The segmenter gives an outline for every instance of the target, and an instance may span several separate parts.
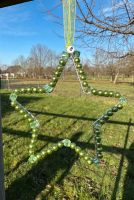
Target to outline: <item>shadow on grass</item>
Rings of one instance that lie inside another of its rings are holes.
[[[98,118],[93,118],[81,116],[71,115],[60,114],[49,112],[43,112],[31,110],[28,110],[33,113],[38,114],[49,116],[53,116],[63,118],[74,119],[86,121],[96,121],[97,119]],[[106,123],[116,124],[123,125],[127,125],[134,126],[134,123],[133,122],[129,122],[121,121],[108,120]]]
[[[4,93],[6,94],[1,94],[1,106],[2,112],[2,116],[3,118],[6,113],[9,113],[15,110],[13,109],[15,108],[11,107],[11,106],[9,98],[10,94],[11,93]],[[39,100],[43,98],[45,98],[45,95],[44,97],[30,96],[18,96],[18,99],[19,103],[20,103],[25,106],[26,105],[32,102],[38,101]]]
[[[78,157],[75,152],[69,149],[64,147],[46,158],[45,158],[37,163],[37,165],[33,166],[31,170],[29,171],[23,176],[15,180],[9,187],[6,191],[6,199],[9,200],[25,200],[34,200],[39,193],[52,181],[56,176],[57,178],[56,182],[59,183],[65,178],[72,167],[74,163],[78,158]],[[82,132],[78,132],[70,139],[73,141],[77,141],[82,134]],[[62,171],[62,173],[58,175],[58,171]]]

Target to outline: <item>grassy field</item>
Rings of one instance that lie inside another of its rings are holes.
[[[28,125],[21,115],[16,112],[10,105],[9,98],[9,91],[2,89],[2,116],[4,157],[5,171],[6,200],[38,200],[42,199],[51,200],[122,200],[134,200],[134,117],[134,86],[129,84],[122,84],[114,85],[108,82],[98,82],[92,81],[92,84],[98,88],[120,91],[122,94],[127,96],[128,104],[125,108],[114,115],[103,127],[103,134],[102,134],[104,162],[100,165],[87,165],[86,161],[78,157],[73,150],[65,148],[61,149],[40,161],[35,165],[28,163],[28,148],[31,136]],[[29,109],[39,120],[41,124],[41,129],[37,143],[37,151],[52,145],[65,138],[69,138],[91,156],[94,154],[94,145],[92,137],[92,124],[96,118],[102,114],[105,110],[116,103],[116,99],[82,95],[81,97],[78,82],[59,82],[53,94],[47,95],[40,94],[32,95],[21,95],[18,100]]]

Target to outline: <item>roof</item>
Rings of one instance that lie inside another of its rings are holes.
[[[6,7],[7,6],[11,6],[17,4],[26,2],[31,1],[33,0],[0,0],[0,8]]]

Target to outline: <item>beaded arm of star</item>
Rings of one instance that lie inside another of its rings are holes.
[[[24,118],[26,118],[29,123],[30,127],[32,131],[32,135],[31,142],[29,146],[29,162],[34,163],[55,151],[64,146],[73,149],[78,153],[80,157],[82,157],[86,160],[89,165],[93,163],[97,164],[101,161],[102,157],[101,133],[101,128],[104,123],[116,112],[123,108],[127,101],[125,97],[118,92],[98,90],[90,86],[86,80],[86,75],[83,70],[82,64],[80,62],[80,52],[74,49],[73,44],[75,28],[75,22],[76,4],[76,0],[63,0],[63,5],[64,27],[64,34],[66,47],[66,51],[64,51],[59,61],[58,65],[50,83],[45,85],[41,88],[28,88],[16,89],[12,92],[10,96],[11,104],[19,113],[23,114]],[[85,154],[76,144],[71,142],[69,139],[65,139],[48,149],[42,150],[39,154],[35,150],[35,145],[39,131],[40,125],[38,120],[25,108],[17,101],[17,94],[40,93],[50,93],[53,91],[64,68],[64,67],[69,59],[71,59],[74,65],[82,90],[85,94],[89,94],[98,96],[113,97],[120,99],[117,104],[108,110],[96,120],[93,124],[93,132],[95,144],[95,156],[92,158]]]

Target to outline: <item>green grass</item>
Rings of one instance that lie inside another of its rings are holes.
[[[128,104],[125,108],[114,115],[103,127],[103,132],[102,136],[103,146],[104,164],[88,166],[86,162],[78,157],[71,149],[64,148],[39,161],[35,166],[28,163],[28,148],[31,136],[27,122],[23,118],[23,117],[11,108],[9,100],[9,92],[3,89],[2,100],[2,112],[3,118],[2,122],[3,130],[4,154],[5,174],[6,200],[37,200],[41,199],[56,200],[99,200],[97,199],[106,200],[134,200],[134,172],[133,168],[134,158],[134,95],[133,93],[134,89],[132,85],[123,84],[113,85],[109,82],[95,81],[91,85],[104,89],[116,90],[121,91],[122,94],[127,96],[128,100]],[[108,108],[116,103],[116,99],[82,95],[81,97],[78,82],[59,82],[53,95],[24,95],[19,97],[19,101],[29,109],[39,120],[41,124],[41,129],[37,143],[37,151],[52,145],[65,138],[69,138],[73,141],[91,156],[94,154],[94,144],[91,138],[92,134],[92,122]],[[131,125],[129,122],[131,118]]]

